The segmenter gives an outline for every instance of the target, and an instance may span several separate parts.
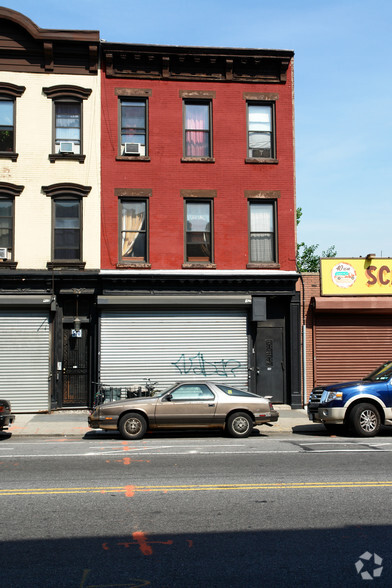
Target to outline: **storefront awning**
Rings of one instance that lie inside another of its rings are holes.
[[[120,305],[124,306],[145,305],[169,305],[194,306],[198,305],[241,306],[252,305],[252,297],[249,295],[206,296],[201,295],[197,296],[180,296],[176,295],[168,296],[153,295],[137,296],[110,295],[106,296],[102,295],[97,298],[98,306],[116,306]]]
[[[56,301],[55,296],[48,294],[50,295],[0,295],[0,306],[19,307],[24,307],[39,306],[50,307],[51,303]]]
[[[332,297],[316,297],[313,299],[315,311],[320,312],[369,313],[380,314],[385,313],[387,314],[392,313],[392,297],[379,296],[381,297],[371,296],[367,297],[363,296],[351,297],[344,296],[346,297],[330,296]]]

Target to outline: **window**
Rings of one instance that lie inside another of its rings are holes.
[[[53,255],[53,259],[56,261],[62,260],[67,261],[77,261],[81,259],[81,204],[80,200],[63,198],[53,200],[54,212],[54,233],[53,242],[54,246]]]
[[[148,156],[147,127],[147,107],[148,103],[146,99],[130,100],[121,99],[120,104],[121,111],[120,115],[121,125],[120,133],[121,139],[121,149],[120,154],[124,156]]]
[[[55,101],[54,105],[55,111],[55,153],[60,153],[81,154],[81,103],[79,102]]]
[[[248,102],[247,108],[248,120],[248,137],[247,141],[249,158],[260,158],[271,159],[275,158],[274,117],[274,108],[273,104]]]
[[[16,134],[15,130],[16,124],[16,98],[21,97],[25,90],[25,86],[17,86],[13,84],[4,82],[0,82],[0,158],[6,158],[16,162],[18,155],[15,151],[16,149]]]
[[[212,202],[188,201],[186,203],[186,248],[185,256],[187,262],[197,262],[205,263],[212,262],[212,247],[211,210]]]
[[[250,261],[256,263],[274,263],[276,259],[275,226],[275,204],[271,202],[249,202],[249,207],[250,243]]]
[[[184,157],[197,158],[203,157],[212,158],[211,124],[211,101],[194,101],[184,100]]]
[[[83,101],[87,99],[91,94],[92,90],[88,88],[84,88],[79,86],[59,85],[55,86],[43,88],[44,95],[53,100],[53,128],[52,149],[48,159],[52,162],[65,159],[76,160],[83,164],[86,156],[83,153]]]
[[[15,152],[14,135],[14,100],[4,98],[0,98],[0,152]]]
[[[120,201],[120,260],[123,262],[147,262],[147,200],[126,200],[124,199]]]
[[[207,385],[203,384],[196,385],[190,384],[185,384],[176,389],[170,393],[171,399],[173,401],[210,401],[215,399],[214,395]]]
[[[0,259],[5,260],[12,260],[13,256],[13,234],[14,212],[14,200],[10,198],[0,196],[0,248],[1,252]]]

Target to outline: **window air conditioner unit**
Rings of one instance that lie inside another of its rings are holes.
[[[8,252],[7,248],[0,248],[0,259],[6,260],[8,257]]]
[[[140,144],[138,143],[125,143],[124,146],[124,155],[140,155]]]
[[[74,153],[74,143],[70,141],[66,141],[68,142],[60,142],[59,151],[61,153]]]

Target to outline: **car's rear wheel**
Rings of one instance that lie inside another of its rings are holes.
[[[147,430],[147,424],[146,420],[143,416],[138,413],[128,413],[120,419],[118,427],[121,435],[124,439],[137,440],[142,438],[145,434]]]
[[[352,431],[362,437],[370,437],[374,436],[379,432],[381,424],[380,414],[376,407],[371,404],[363,403],[355,406],[352,410],[349,416],[349,424]]]
[[[237,412],[231,415],[230,415],[227,421],[227,430],[230,436],[235,437],[239,437],[243,438],[248,437],[251,433],[253,429],[253,423],[251,417],[246,413],[241,412]]]

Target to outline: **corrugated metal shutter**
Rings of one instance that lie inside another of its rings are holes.
[[[49,404],[49,322],[48,313],[25,310],[0,310],[0,396],[10,401],[12,406],[12,410],[16,412],[33,412],[41,410],[48,410]]]
[[[315,375],[316,385],[325,385],[338,382],[357,380],[365,376],[386,360],[392,360],[392,317],[388,315],[332,314],[316,315],[315,338]]]
[[[246,389],[248,385],[247,315],[245,311],[230,309],[206,309],[167,309],[103,310],[101,315],[100,348],[100,379],[103,384],[114,386],[144,385],[147,377],[158,382],[157,388],[162,389],[178,381],[186,381],[198,379],[209,379],[215,381],[229,383]]]

